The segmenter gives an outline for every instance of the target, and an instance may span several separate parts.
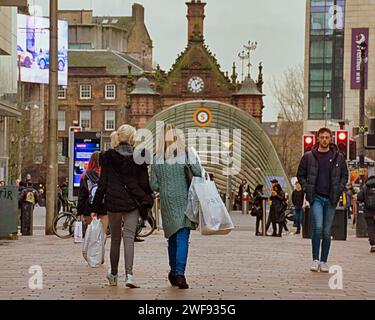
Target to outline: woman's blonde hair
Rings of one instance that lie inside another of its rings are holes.
[[[113,149],[120,145],[122,143],[126,143],[130,144],[132,139],[136,133],[136,129],[130,125],[125,124],[127,125],[122,125],[118,130],[113,132],[110,137],[111,139],[111,148]]]
[[[159,138],[158,145],[157,155],[165,159],[171,157],[173,152],[173,156],[176,157],[182,154],[185,154],[186,147],[182,137],[178,132],[174,125],[170,124],[165,124],[161,129]],[[172,144],[175,146],[171,148]]]

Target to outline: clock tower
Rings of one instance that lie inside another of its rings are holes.
[[[175,62],[167,73],[162,73],[159,67],[155,74],[155,89],[160,95],[154,99],[160,99],[160,108],[165,109],[184,102],[198,100],[212,100],[234,105],[255,117],[258,122],[262,122],[263,97],[262,88],[263,82],[262,65],[259,69],[259,77],[257,83],[250,78],[240,84],[237,80],[237,75],[235,65],[233,65],[233,69],[230,76],[222,71],[215,54],[213,54],[205,43],[204,35],[205,3],[199,0],[193,0],[186,2],[187,8],[187,44],[185,48],[178,56]],[[132,110],[137,110],[135,106]]]

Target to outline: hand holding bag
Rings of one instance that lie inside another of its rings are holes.
[[[74,243],[82,243],[83,241],[83,228],[82,221],[76,221],[74,224]]]

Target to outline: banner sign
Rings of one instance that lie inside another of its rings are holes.
[[[369,28],[352,28],[352,48],[351,71],[351,89],[360,89],[360,76],[361,58],[361,54],[360,45],[364,40],[367,44],[368,49],[369,41]],[[365,89],[369,88],[368,87],[368,61],[365,65]],[[366,57],[368,60],[369,53],[367,48]]]

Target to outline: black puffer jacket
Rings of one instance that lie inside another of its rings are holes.
[[[366,202],[366,189],[369,188],[375,188],[375,176],[370,176],[372,177],[369,177],[365,185],[362,187],[360,192],[358,193],[357,198],[359,202]],[[375,216],[375,211],[370,210],[366,208],[366,205],[364,208],[364,214],[366,218],[371,218]]]
[[[103,198],[107,211],[116,213],[125,212],[129,212],[137,208],[135,197],[140,206],[152,207],[153,202],[152,191],[149,185],[149,177],[146,163],[140,165],[135,162],[133,155],[133,147],[128,144],[122,144],[116,148],[109,150],[100,155],[101,173],[93,204],[93,209],[96,214],[97,209],[99,211]],[[126,193],[124,185],[126,185],[131,194]]]
[[[302,187],[306,195],[306,200],[311,204],[315,201],[316,193],[315,188],[319,170],[317,150],[318,150],[318,143],[313,149],[305,154],[302,158],[298,169],[297,176],[298,180]],[[344,156],[338,152],[338,147],[332,143],[330,147],[334,153],[333,160],[331,164],[331,169],[330,194],[329,198],[332,205],[336,206],[339,201],[340,197],[344,190],[348,179],[348,170]]]

